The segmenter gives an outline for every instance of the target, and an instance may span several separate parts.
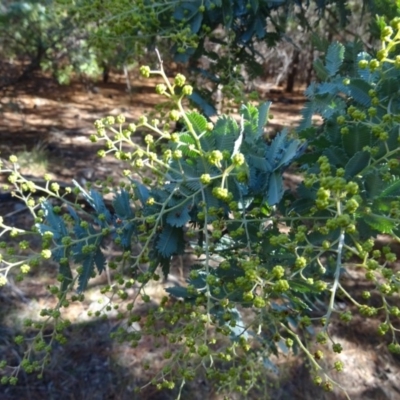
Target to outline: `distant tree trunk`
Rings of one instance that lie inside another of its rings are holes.
[[[291,93],[293,92],[295,81],[298,71],[298,66],[300,58],[300,51],[296,49],[295,49],[293,54],[291,66],[291,69],[288,75],[287,79],[286,92]]]
[[[103,61],[102,63],[102,67],[103,71],[102,70],[103,83],[107,83],[109,80],[109,76],[110,70],[109,66],[107,62]]]
[[[307,87],[311,85],[313,74],[314,54],[314,49],[312,45],[311,46],[309,56],[309,62],[306,79],[306,85]]]
[[[41,40],[39,40],[37,44],[36,51],[35,55],[31,58],[31,62],[30,63],[24,70],[21,75],[17,80],[18,81],[29,79],[32,73],[40,69],[41,63],[45,54],[46,50],[46,49],[43,45]]]
[[[128,68],[126,64],[124,64],[123,67],[126,83],[127,88],[127,92],[130,93],[132,92],[132,87],[131,85],[129,72]]]

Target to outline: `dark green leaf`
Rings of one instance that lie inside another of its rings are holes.
[[[259,117],[258,122],[257,137],[261,137],[263,135],[265,126],[267,124],[268,120],[268,116],[270,107],[272,103],[271,102],[267,102],[262,104],[259,108]]]
[[[325,61],[326,66],[326,70],[328,73],[330,77],[332,77],[337,74],[342,63],[344,58],[344,50],[345,50],[343,45],[337,42],[336,43],[332,43],[328,48],[328,49]]]
[[[320,59],[318,59],[313,62],[314,71],[315,71],[317,76],[321,81],[325,81],[329,76],[329,72]]]
[[[364,184],[366,192],[368,198],[373,199],[380,196],[383,187],[383,183],[382,179],[379,174],[375,172],[372,172],[364,176]]]
[[[369,95],[368,96],[368,91],[372,88],[370,84],[364,80],[362,79],[352,79],[349,85],[349,90],[350,88],[351,95],[355,101],[362,105],[368,108],[371,104],[371,99]]]
[[[393,197],[397,197],[400,196],[400,179],[399,178],[387,183],[385,181],[385,184],[383,189],[380,194],[379,198]]]
[[[357,153],[363,151],[364,147],[372,145],[372,134],[369,127],[366,125],[359,123],[352,127],[349,133],[342,136],[342,141],[343,147],[347,154],[351,157]]]
[[[355,176],[365,168],[368,166],[371,157],[369,152],[363,151],[362,151],[357,153],[350,159],[346,165],[345,170],[345,176],[347,179],[352,178]]]
[[[348,162],[349,158],[342,148],[336,147],[331,147],[329,148],[323,152],[323,155],[327,156],[329,160],[330,164],[331,164],[337,167],[345,167],[345,166]]]
[[[122,189],[121,189],[119,193],[116,194],[114,199],[112,203],[116,214],[119,218],[125,219],[129,219],[134,217],[134,214],[132,208],[131,210],[130,202],[130,198],[129,194],[126,190]]]

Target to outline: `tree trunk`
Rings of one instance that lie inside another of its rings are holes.
[[[298,70],[298,66],[300,58],[300,51],[296,49],[295,49],[293,54],[291,66],[291,70],[288,75],[287,79],[286,92],[291,93],[293,92],[295,81],[297,74]]]

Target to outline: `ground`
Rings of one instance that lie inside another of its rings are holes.
[[[159,99],[154,90],[155,81],[132,76],[132,93],[127,93],[123,78],[115,74],[108,83],[84,83],[76,82],[69,86],[61,86],[49,77],[39,75],[5,90],[0,100],[0,150],[2,158],[17,153],[24,173],[39,181],[45,173],[50,173],[53,179],[68,185],[75,179],[82,184],[112,175],[117,181],[121,175],[120,163],[111,158],[100,159],[96,157],[96,145],[91,144],[88,138],[93,131],[93,121],[108,115],[125,114],[127,121],[135,121],[141,114],[149,111]],[[88,319],[87,310],[95,311],[100,307],[96,287],[108,278],[104,276],[96,279],[86,294],[85,302],[68,310],[68,316],[74,323],[67,333],[69,341],[66,346],[54,346],[53,358],[42,380],[22,373],[19,384],[14,387],[0,386],[0,397],[5,400],[30,399],[122,400],[127,399],[174,399],[177,392],[157,392],[151,385],[137,395],[135,388],[143,386],[151,377],[151,371],[142,371],[141,362],[147,358],[155,371],[161,364],[162,344],[158,347],[147,338],[143,338],[135,349],[111,340],[109,336],[118,326],[119,322],[112,317],[107,321]],[[345,372],[335,377],[349,393],[352,399],[400,399],[400,384],[396,378],[400,371],[399,359],[389,354],[382,343],[376,339],[376,324],[357,318],[348,327],[338,323],[330,334],[343,344],[344,351],[341,359],[345,361]],[[20,328],[22,319],[34,315],[51,302],[45,287],[55,277],[54,266],[47,264],[30,279],[18,285],[12,283],[1,290],[0,359],[6,357],[15,358],[22,351],[13,343],[13,338]],[[281,366],[279,375],[271,374],[249,395],[248,399],[343,399],[343,394],[338,390],[331,394],[325,393],[311,383],[306,366],[299,357],[292,356],[274,361]],[[304,101],[301,93],[286,95],[277,90],[267,98],[273,101],[272,110],[273,117],[266,134],[273,135],[284,126],[293,128],[300,119],[299,111]],[[0,215],[5,216],[6,222],[24,228],[32,223],[27,211],[18,201],[0,199]],[[195,381],[188,384],[181,398],[217,400],[223,398],[213,390],[212,382],[200,374]],[[359,292],[366,288],[359,283],[361,275],[356,269],[351,269],[346,279],[348,286]],[[151,296],[156,299],[163,295],[164,283],[152,287]],[[171,279],[182,280],[182,267],[184,260],[174,269]],[[351,309],[352,305],[342,302],[339,306]],[[140,305],[142,314],[146,315],[146,306]],[[327,365],[332,360],[328,356]]]

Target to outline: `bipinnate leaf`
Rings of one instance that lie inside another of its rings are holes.
[[[269,110],[272,103],[270,102],[265,102],[259,106],[258,113],[258,120],[257,137],[261,137],[263,135],[265,127],[268,121]]]
[[[364,176],[364,185],[367,197],[370,199],[374,199],[379,197],[381,195],[384,183],[383,182],[381,177],[375,172],[371,172]]]
[[[200,114],[196,112],[187,112],[186,115],[193,128],[197,135],[201,135],[202,134],[206,131],[207,123],[207,119],[203,116]]]
[[[324,149],[323,155],[324,155],[329,158],[328,159],[331,164],[338,167],[345,167],[348,162],[349,158],[342,148],[338,147],[331,147],[325,150]]]
[[[329,72],[320,59],[316,59],[313,63],[313,67],[316,74],[318,78],[322,81],[323,81],[329,77]]]
[[[59,262],[59,273],[63,276],[63,280],[61,284],[61,291],[64,292],[66,291],[73,278],[70,263],[64,260],[69,258],[70,248],[67,248],[62,242],[63,237],[68,236],[67,228],[63,219],[58,215],[54,213],[53,208],[50,202],[44,201],[41,206],[45,213],[46,222],[50,223],[50,226],[43,224],[36,224],[39,233],[43,235],[47,232],[51,232],[53,235],[53,239],[57,246],[52,251],[52,256],[55,261]],[[60,262],[62,258],[64,262]]]
[[[364,151],[360,151],[353,155],[346,165],[345,168],[345,175],[347,179],[351,178],[355,176],[368,166],[371,156],[369,152]]]
[[[283,196],[283,182],[282,173],[278,172],[273,172],[270,176],[270,178],[268,184],[267,200],[269,205],[274,205],[278,203],[281,199]]]
[[[150,192],[147,187],[138,181],[136,180],[131,179],[131,180],[134,185],[134,187],[135,193],[140,202],[141,202],[142,206],[145,206],[147,201],[148,200],[150,196]]]
[[[181,298],[185,300],[191,299],[194,297],[191,295],[189,295],[187,288],[180,286],[174,286],[172,287],[168,287],[164,290],[168,293],[177,298]]]
[[[199,92],[198,91],[194,91],[189,97],[191,101],[197,105],[204,113],[207,117],[211,117],[217,113],[217,111],[214,105],[208,100]]]
[[[101,214],[105,216],[105,222],[110,223],[112,219],[111,213],[110,212],[105,205],[104,200],[100,193],[93,189],[90,192],[91,200],[92,198],[92,203],[97,215]],[[96,217],[96,220],[100,225],[105,226],[104,221],[97,218]]]
[[[119,193],[116,194],[114,199],[112,203],[116,214],[119,218],[124,219],[130,219],[134,217],[134,213],[132,209],[131,210],[130,198],[129,194],[126,190],[122,189],[121,189]]]
[[[389,182],[387,182],[380,192],[379,198],[398,198],[400,195],[400,180],[399,178],[395,178]]]
[[[157,250],[161,256],[166,257],[170,257],[176,254],[181,254],[184,249],[184,241],[183,232],[181,228],[171,226],[167,224],[162,228],[160,235],[159,233],[158,239],[156,245]]]
[[[366,223],[376,230],[381,233],[389,234],[393,232],[393,230],[396,226],[396,224],[394,220],[383,215],[375,214],[367,214],[369,215],[365,215],[364,220]]]
[[[259,117],[259,113],[258,108],[251,104],[246,104],[241,106],[240,111],[241,116],[244,118],[244,126],[245,142],[252,142],[258,137]]]
[[[368,93],[372,88],[372,87],[369,83],[362,79],[358,79],[356,78],[351,80],[349,87],[351,95],[355,101],[362,105],[368,108],[371,104],[371,98]]]
[[[212,150],[218,149],[222,151],[224,150],[232,154],[234,149],[235,143],[239,135],[239,127],[237,123],[233,118],[226,116],[221,116],[215,124],[212,134],[214,135],[215,143],[215,148]]]
[[[344,53],[345,49],[343,45],[337,42],[336,42],[329,45],[326,57],[325,62],[326,69],[330,77],[331,77],[335,76],[338,72],[340,67],[341,67],[344,57]]]
[[[166,221],[170,225],[174,227],[183,227],[190,219],[190,206],[189,202],[186,201],[180,206],[168,212]]]
[[[369,127],[364,124],[358,123],[352,126],[349,133],[342,135],[342,142],[343,148],[350,157],[351,157],[358,152],[363,151],[366,146],[372,146],[372,134]]]

